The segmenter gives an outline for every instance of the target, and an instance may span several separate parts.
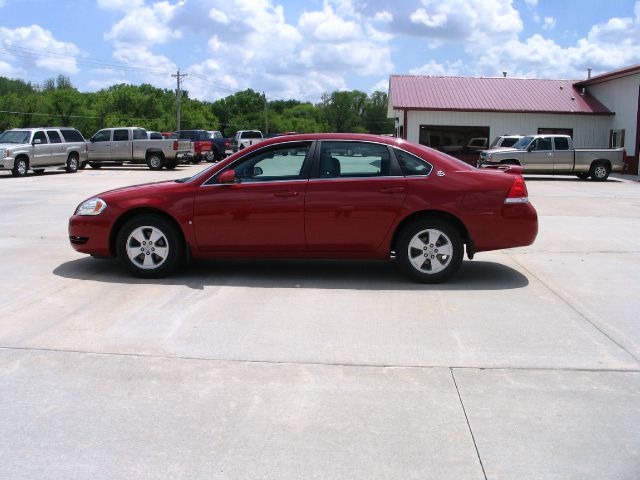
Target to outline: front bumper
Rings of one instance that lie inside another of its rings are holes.
[[[111,227],[112,223],[110,219],[101,215],[95,216],[82,216],[74,215],[69,219],[68,232],[71,246],[78,252],[101,257],[106,257],[113,256],[109,244]]]

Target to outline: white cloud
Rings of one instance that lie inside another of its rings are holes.
[[[72,43],[57,41],[50,32],[37,25],[12,29],[0,27],[0,47],[7,49],[6,55],[13,69],[23,69],[29,71],[35,68],[58,73],[76,73],[78,69],[75,57],[81,53],[79,48]]]
[[[443,64],[438,63],[431,59],[427,64],[410,70],[409,72],[413,75],[442,76],[460,76],[465,67],[461,59],[454,62],[447,61]]]
[[[536,7],[538,4],[538,0],[525,0],[525,2],[528,6],[532,7]]]
[[[557,24],[557,22],[555,18],[551,17],[544,17],[542,28],[546,30],[550,30],[555,28]]]
[[[173,5],[166,1],[154,3],[152,6],[135,6],[126,10],[126,14],[124,18],[114,25],[110,32],[104,36],[107,39],[128,46],[148,46],[167,42],[167,41],[181,38],[181,32],[173,30],[169,25],[173,17],[174,11],[181,3]]]
[[[126,12],[139,7],[144,4],[144,0],[97,0],[98,6],[106,9],[121,10]]]

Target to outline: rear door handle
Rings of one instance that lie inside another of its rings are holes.
[[[389,187],[387,188],[383,188],[379,190],[380,193],[387,194],[401,193],[405,191],[405,187]]]
[[[299,196],[298,195],[299,193],[295,191],[281,191],[277,192],[274,192],[274,196],[282,198]]]

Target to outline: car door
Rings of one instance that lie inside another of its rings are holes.
[[[554,164],[554,155],[551,137],[537,137],[528,148],[528,152],[524,155],[524,170],[527,172],[553,172]]]
[[[50,161],[50,165],[61,165],[65,163],[67,158],[66,149],[66,144],[64,144],[62,138],[58,132],[54,130],[47,130],[46,133],[48,137],[50,145],[51,153]]]
[[[33,147],[33,158],[31,162],[31,167],[35,168],[48,166],[52,164],[51,155],[51,147],[45,134],[44,131],[39,130],[34,133],[32,141]]]
[[[111,130],[106,129],[99,131],[92,137],[87,145],[88,157],[90,161],[97,160],[110,160],[111,136]]]
[[[304,219],[304,207],[312,142],[287,142],[266,147],[243,157],[215,175],[201,186],[195,198],[194,213],[194,227],[198,249],[207,252],[241,252],[248,256],[258,256],[266,252],[276,252],[280,255],[290,253],[294,255],[305,250]],[[232,184],[217,184],[217,179],[221,173],[230,169],[235,171],[237,182]]]
[[[316,161],[307,190],[305,216],[305,228],[308,250],[323,252],[371,252],[378,249],[400,213],[406,194],[406,182],[397,165],[392,161],[389,146],[369,142],[345,141],[322,141],[317,148]]]
[[[131,158],[131,142],[129,129],[114,129],[110,149],[111,160],[122,162]]]
[[[554,147],[554,173],[572,172],[574,165],[574,151],[570,149],[569,139],[566,137],[553,137]]]

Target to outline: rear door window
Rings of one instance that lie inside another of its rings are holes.
[[[48,131],[47,134],[49,138],[50,143],[54,144],[61,143],[62,143],[62,140],[60,136],[57,131]]]
[[[373,177],[388,176],[390,169],[390,155],[388,146],[365,142],[322,141],[319,168],[319,174],[320,178],[335,177],[345,178],[350,177]]]
[[[129,134],[128,130],[124,129],[116,129],[118,130],[114,130],[113,140],[116,141],[128,141],[129,139]]]
[[[569,143],[567,138],[561,137],[555,137],[554,140],[555,150],[561,150],[559,151],[565,150],[563,151],[569,150]]]

